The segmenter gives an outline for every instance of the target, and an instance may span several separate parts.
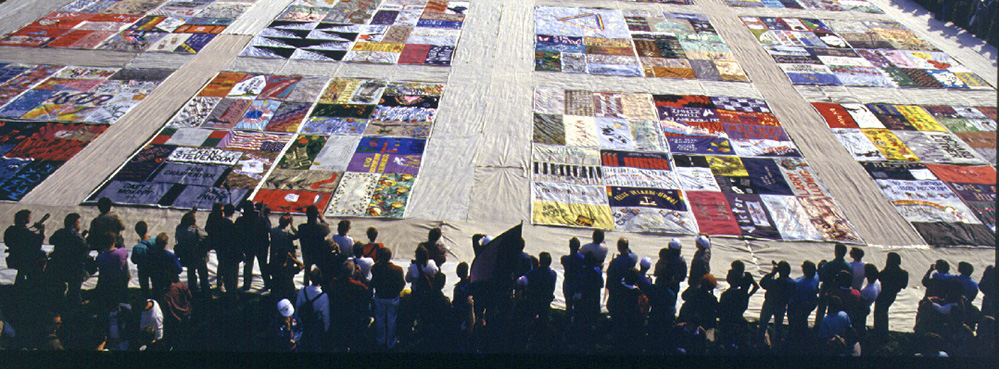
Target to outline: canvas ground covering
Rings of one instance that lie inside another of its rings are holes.
[[[875,5],[865,0],[725,0],[726,5],[737,7],[766,8],[777,8],[800,9],[832,11],[853,11],[880,14],[884,12]]]
[[[268,204],[274,212],[302,212],[311,204],[338,216],[402,217],[421,165],[423,150],[431,131],[443,85],[417,82],[394,82],[372,79],[350,79],[224,72],[219,74],[182,108],[150,142],[138,152],[92,195],[90,201],[106,195],[117,203],[178,208],[210,208],[213,202],[236,203],[245,198]]]
[[[747,17],[740,18],[794,84],[831,85],[908,88],[995,89],[987,81],[963,66],[949,56],[898,23],[880,20],[825,20],[797,18]]]
[[[470,3],[465,1],[414,0],[349,0],[337,2],[331,6],[324,3],[318,5],[297,1],[288,6],[273,22],[251,41],[240,55],[248,57],[356,62],[386,64],[419,64],[449,66],[457,46],[466,12]]]
[[[850,104],[812,103],[825,118],[830,128],[855,159],[861,163],[899,213],[916,229],[929,244],[941,246],[962,245],[994,246],[996,185],[995,157],[996,143],[996,107],[926,106],[881,104]]]
[[[534,223],[602,228],[621,231],[739,236],[759,239],[862,242],[763,100],[747,98],[616,93],[537,88],[535,92],[532,185]]]
[[[77,0],[0,39],[0,45],[32,47],[89,49],[103,49],[123,51],[143,51],[197,53],[254,4],[256,0]]]
[[[0,156],[0,200],[18,201],[92,141],[148,95],[172,71],[90,67],[15,64],[0,63]]]
[[[723,41],[705,15],[638,10],[625,10],[592,8],[536,7],[535,12],[535,70],[542,71],[640,77],[661,77],[723,81],[749,81],[729,48]]]

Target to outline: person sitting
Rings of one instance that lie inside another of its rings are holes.
[[[823,318],[818,327],[817,336],[820,342],[826,342],[837,337],[845,339],[852,335],[851,331],[852,329],[850,317],[844,309],[843,303],[839,296],[828,296],[828,310],[829,314]]]

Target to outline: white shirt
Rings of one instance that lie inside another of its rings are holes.
[[[418,268],[418,264],[413,264],[411,263],[408,269],[404,280],[408,283],[412,283],[419,274],[421,272],[416,268]],[[433,265],[436,269],[436,264],[433,260],[429,260],[425,268]]]
[[[593,253],[593,256],[597,258],[601,263],[601,269],[603,269],[602,265],[605,260],[608,253],[608,249],[605,243],[589,243],[580,247],[579,253],[584,255],[584,257],[586,253]]]
[[[862,289],[865,278],[865,263],[861,261],[851,261],[850,264],[852,268],[852,273],[853,279],[852,288],[859,290]]]
[[[354,241],[351,237],[347,236],[334,235],[331,239],[338,245],[340,253],[344,255],[353,255],[353,249]]]
[[[162,311],[158,303],[152,299],[147,300],[153,303],[152,309],[144,310],[140,313],[140,322],[139,326],[140,330],[151,326],[154,330],[154,339],[158,341],[163,339],[163,321],[164,319]]]
[[[351,261],[360,268],[360,273],[367,281],[371,281],[371,268],[374,263],[373,259],[366,257],[356,258],[358,257],[351,257],[349,260]]]
[[[313,310],[320,313],[324,326],[324,331],[328,331],[329,327],[329,295],[325,294],[318,298],[315,297],[323,292],[320,286],[309,285],[300,289],[297,295],[295,306],[296,315],[297,314],[302,311],[302,306],[310,300],[316,298],[316,299],[313,303]]]
[[[875,280],[874,283],[869,283],[865,286],[861,292],[861,297],[864,303],[869,307],[877,298],[881,291],[881,284],[879,280]]]

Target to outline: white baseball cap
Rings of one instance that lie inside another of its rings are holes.
[[[651,267],[652,263],[652,262],[651,258],[647,257],[643,257],[640,261],[640,265],[641,269],[647,269]]]
[[[673,237],[669,243],[669,248],[672,249],[678,250],[681,249],[682,246],[679,239]]]
[[[287,299],[283,299],[278,302],[277,306],[278,310],[284,317],[288,317],[294,314],[295,310],[292,303]]]
[[[709,238],[703,235],[696,237],[696,244],[701,247],[707,249],[711,248],[710,240]]]

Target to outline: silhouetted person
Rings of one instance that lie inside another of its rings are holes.
[[[320,217],[318,207],[311,205],[306,208],[307,222],[298,226],[298,234],[302,251],[303,263],[306,270],[311,270],[312,266],[316,264],[321,252],[324,247],[324,240],[326,236],[330,234],[330,228]],[[305,285],[310,285],[310,273],[305,273],[304,280]]]
[[[93,249],[97,249],[94,245],[95,237],[110,232],[114,234],[116,238],[116,244],[120,247],[124,247],[124,241],[122,233],[126,228],[119,215],[115,212],[111,210],[113,205],[112,200],[106,197],[101,197],[96,204],[100,214],[91,221],[89,232],[87,236],[87,241]]]
[[[886,265],[884,269],[879,272],[878,278],[881,283],[881,292],[877,297],[875,301],[874,314],[874,330],[885,338],[889,329],[889,308],[894,302],[899,292],[903,289],[907,287],[909,277],[908,272],[900,267],[901,262],[900,255],[895,252],[890,252],[887,256]]]
[[[76,213],[70,213],[64,219],[64,228],[60,229],[53,233],[49,240],[54,250],[50,253],[46,271],[49,272],[56,284],[67,286],[66,293],[65,306],[72,308],[80,304],[81,300],[81,288],[82,284],[88,276],[86,265],[90,258],[89,254],[90,249],[84,238],[80,233],[80,215]]]
[[[174,249],[182,265],[187,268],[187,285],[193,293],[203,292],[208,294],[210,287],[207,265],[208,258],[207,235],[196,223],[195,212],[193,210],[184,214],[175,230],[175,238],[177,243]],[[198,283],[200,276],[200,290]]]
[[[23,287],[25,281],[40,277],[46,263],[46,253],[40,249],[44,238],[44,223],[38,222],[30,227],[27,226],[31,221],[31,212],[27,210],[19,210],[14,217],[14,224],[8,227],[4,234],[4,242],[9,254],[6,259],[7,267],[18,270],[13,284],[17,287]]]

